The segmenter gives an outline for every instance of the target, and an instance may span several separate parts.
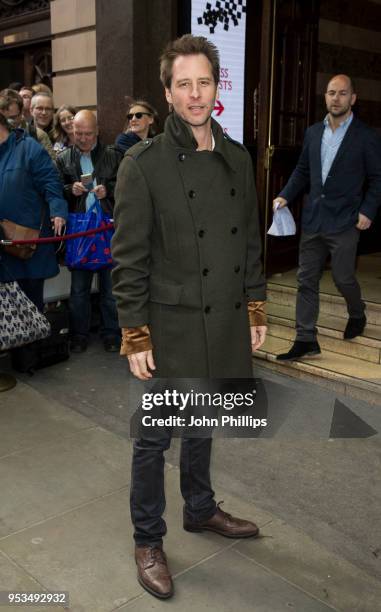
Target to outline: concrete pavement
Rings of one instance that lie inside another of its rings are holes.
[[[176,457],[178,440],[168,455],[166,482],[168,535],[164,543],[175,580],[176,593],[172,600],[162,602],[145,593],[136,581],[128,503],[132,441],[128,437],[128,410],[118,381],[126,375],[125,366],[115,355],[105,355],[96,342],[87,354],[73,357],[68,362],[37,373],[33,378],[21,377],[16,388],[0,395],[0,591],[69,591],[71,612],[137,611],[173,609],[178,610],[279,612],[287,610],[302,612],[324,612],[332,609],[351,612],[376,612],[381,609],[381,584],[376,577],[379,549],[376,542],[370,559],[352,551],[350,533],[341,534],[342,541],[348,540],[348,546],[331,546],[328,538],[337,543],[338,534],[319,517],[324,535],[308,527],[317,524],[317,517],[303,508],[303,489],[299,489],[300,505],[295,522],[283,509],[293,507],[279,481],[278,500],[267,491],[253,503],[252,497],[262,470],[246,460],[248,449],[256,448],[257,458],[266,456],[263,450],[278,446],[277,461],[290,462],[292,443],[273,440],[217,440],[214,463],[216,498],[225,500],[224,509],[237,515],[255,519],[261,528],[262,537],[255,540],[231,541],[210,533],[192,534],[183,531],[181,523],[182,506]],[[296,473],[303,475],[307,483],[314,447],[323,444],[315,439],[307,453],[300,452]],[[30,607],[0,606],[0,610],[59,610],[51,606]],[[360,502],[354,494],[353,533],[357,530],[356,517]],[[353,478],[353,466],[349,465],[346,477],[344,465],[339,477]],[[379,458],[380,444],[378,435],[371,443]],[[274,470],[269,460],[268,478],[274,482]],[[379,482],[374,481],[374,495],[379,495]],[[96,373],[101,383],[98,389],[94,377]],[[300,482],[294,482],[295,496]],[[231,463],[231,467],[222,465],[224,460]],[[303,455],[307,463],[303,472]]]

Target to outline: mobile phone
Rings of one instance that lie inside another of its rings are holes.
[[[87,188],[90,188],[90,184],[92,188],[93,178],[92,174],[83,174],[80,176],[80,180],[83,185]]]

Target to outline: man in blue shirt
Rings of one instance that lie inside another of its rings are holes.
[[[324,120],[312,126],[307,130],[301,155],[297,165],[287,184],[274,201],[274,206],[284,206],[309,188],[308,196],[302,212],[302,231],[300,247],[296,312],[296,339],[289,352],[276,356],[281,362],[319,354],[321,350],[316,339],[317,333],[316,325],[319,311],[319,283],[327,256],[331,255],[332,273],[335,284],[346,301],[349,317],[344,333],[344,339],[351,339],[362,334],[366,324],[365,305],[361,298],[361,290],[355,275],[356,255],[360,232],[369,228],[381,202],[381,140],[377,133],[353,116],[352,110],[356,97],[352,80],[347,75],[336,75],[328,84],[325,99],[328,113]]]

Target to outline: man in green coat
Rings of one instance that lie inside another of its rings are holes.
[[[220,72],[217,48],[204,38],[186,35],[169,44],[161,59],[161,77],[172,112],[166,121],[164,133],[152,139],[147,139],[129,149],[120,166],[116,185],[115,232],[112,248],[116,264],[113,274],[114,293],[117,300],[119,319],[123,332],[122,354],[127,355],[132,373],[140,380],[148,380],[152,377],[231,379],[252,377],[252,352],[263,344],[266,332],[264,309],[265,285],[260,257],[261,252],[256,197],[251,159],[245,147],[229,138],[211,117],[216,98]],[[161,544],[167,528],[162,516],[165,507],[163,451],[169,448],[171,434],[135,440],[132,471],[131,504],[139,582],[148,591],[161,599],[173,595],[173,585]],[[184,499],[184,528],[189,531],[210,530],[231,538],[255,536],[259,530],[254,523],[236,518],[224,512],[215,502],[209,474],[211,438],[186,438],[182,440],[181,463],[181,489]]]

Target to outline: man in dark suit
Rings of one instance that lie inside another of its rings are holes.
[[[328,113],[323,122],[316,123],[307,130],[302,151],[296,167],[287,184],[274,201],[274,208],[284,206],[309,188],[308,196],[302,212],[302,231],[300,247],[296,312],[296,339],[289,352],[276,356],[281,362],[319,354],[320,348],[316,338],[317,331],[316,326],[319,310],[319,283],[327,256],[331,255],[333,280],[346,301],[349,317],[344,334],[344,339],[351,339],[362,334],[366,324],[365,305],[361,298],[361,290],[355,275],[355,265],[357,248],[360,232],[369,228],[381,202],[381,140],[376,132],[354,117],[352,110],[356,97],[352,80],[347,75],[337,75],[329,81],[325,98]]]

